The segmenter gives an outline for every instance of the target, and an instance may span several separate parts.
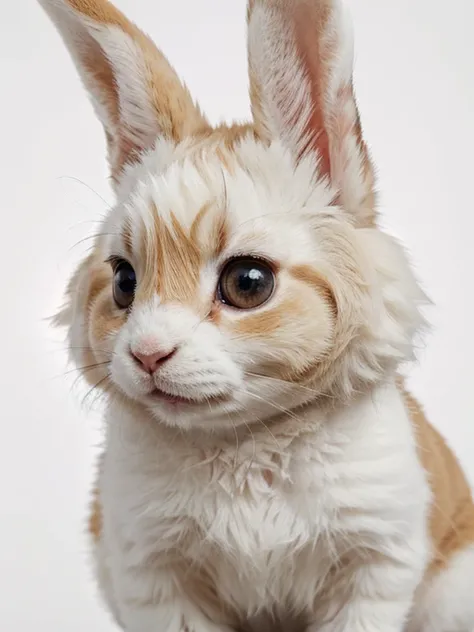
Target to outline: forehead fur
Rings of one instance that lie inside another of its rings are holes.
[[[172,243],[182,241],[184,246],[189,247],[191,234],[200,248],[205,248],[210,233],[216,241],[222,240],[222,229],[216,230],[217,225],[226,226],[228,248],[239,248],[238,241],[243,239],[245,247],[251,250],[263,249],[262,254],[285,256],[286,240],[275,234],[270,235],[272,243],[265,243],[264,236],[273,227],[295,222],[297,213],[302,217],[326,212],[330,207],[332,212],[338,214],[336,207],[331,207],[333,192],[325,179],[317,179],[317,163],[310,155],[296,164],[290,153],[277,141],[267,147],[249,134],[230,144],[220,134],[199,140],[194,139],[174,147],[165,142],[158,143],[154,150],[146,154],[140,164],[131,166],[126,171],[118,205],[110,214],[106,222],[106,236],[101,245],[110,254],[121,254],[128,242],[137,258],[143,254],[142,244],[147,235],[154,235],[158,232],[173,234]],[[295,252],[296,259],[293,264],[303,263]],[[217,247],[222,253],[225,249],[221,245]]]
[[[73,344],[92,345],[104,350],[124,323],[114,318],[111,274],[104,269],[102,261],[113,254],[130,260],[138,275],[137,309],[156,294],[162,301],[190,305],[198,319],[205,317],[202,306],[209,308],[216,288],[219,266],[231,256],[258,254],[276,262],[280,270],[276,299],[259,311],[235,314],[224,313],[213,322],[234,345],[252,341],[252,347],[245,347],[245,356],[264,372],[294,382],[316,385],[324,391],[348,395],[365,382],[377,379],[381,372],[410,354],[412,336],[421,323],[417,305],[424,299],[398,246],[376,229],[356,229],[345,214],[332,204],[333,195],[325,180],[317,179],[317,165],[309,156],[295,165],[289,153],[277,142],[267,146],[246,135],[231,147],[219,142],[190,143],[173,148],[162,142],[127,174],[129,193],[110,213],[92,256],[84,266],[83,288],[99,275],[109,279],[98,292],[86,292],[75,321],[86,325],[88,340],[79,336]],[[71,288],[79,296],[79,286]]]
[[[278,142],[268,146],[261,143],[246,126],[219,130],[184,143],[171,151],[167,144],[160,144],[146,156],[141,164],[130,168],[126,175],[129,189],[128,197],[111,212],[104,230],[105,237],[99,244],[102,258],[119,255],[130,261],[137,273],[139,281],[136,297],[136,304],[148,301],[156,293],[165,304],[170,302],[190,304],[203,316],[210,308],[210,300],[215,291],[219,266],[232,256],[258,254],[290,269],[313,262],[321,264],[323,259],[315,250],[313,240],[305,226],[310,216],[314,224],[316,211],[323,212],[331,202],[331,192],[325,180],[315,185],[316,164],[309,157],[295,165],[290,154]],[[282,318],[273,312],[263,317],[248,317],[248,324],[241,329],[244,333],[271,331]]]

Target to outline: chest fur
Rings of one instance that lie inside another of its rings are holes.
[[[382,539],[399,536],[397,530],[425,498],[426,479],[418,462],[410,428],[396,402],[388,408],[392,415],[381,419],[379,409],[372,406],[360,411],[356,421],[341,415],[316,431],[293,436],[280,433],[277,438],[262,435],[238,446],[199,448],[178,438],[168,444],[155,434],[136,437],[136,423],[110,437],[101,480],[101,493],[104,505],[104,534],[116,551],[127,556],[127,564],[149,566],[151,560],[167,563],[178,560],[188,568],[203,568],[214,586],[226,599],[249,608],[262,602],[275,603],[291,592],[304,602],[318,594],[318,585],[347,551],[356,548],[362,531],[366,544],[373,550]],[[392,499],[407,498],[403,506]]]
[[[194,463],[191,457],[182,459],[180,468],[171,468],[164,458],[152,468],[137,464],[132,468],[130,458],[118,469],[114,463],[104,470],[104,486],[107,490],[105,521],[109,523],[109,532],[114,534],[116,546],[126,552],[129,564],[149,566],[150,560],[162,559],[164,564],[172,561],[199,570],[194,585],[209,582],[221,601],[231,605],[237,611],[256,612],[263,604],[276,605],[290,589],[289,582],[297,584],[296,569],[299,577],[311,577],[311,589],[303,581],[298,593],[303,601],[307,594],[315,595],[320,578],[326,576],[333,560],[335,544],[328,545],[327,536],[331,510],[324,500],[328,496],[323,475],[313,463],[311,476],[292,459],[287,462],[276,454],[253,456],[253,449],[247,459],[244,449],[238,459],[224,453]],[[303,573],[305,565],[311,567],[311,572]]]
[[[292,544],[317,529],[307,501],[311,498],[313,506],[321,497],[324,480],[314,470],[304,486],[296,484],[301,475],[294,463],[273,452],[260,451],[258,455],[247,454],[249,447],[244,446],[239,453],[220,451],[210,454],[189,451],[177,460],[163,453],[150,460],[142,458],[108,459],[104,466],[103,485],[110,516],[125,538],[154,542],[154,547],[179,547],[183,554],[196,556],[195,544],[202,554],[207,545],[254,560],[265,551],[277,551],[283,543]],[[300,510],[306,506],[307,511]]]

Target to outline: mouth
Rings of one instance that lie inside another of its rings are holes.
[[[149,395],[155,400],[162,401],[172,405],[187,404],[195,404],[199,402],[190,398],[174,395],[157,388],[155,388]]]
[[[187,397],[171,394],[156,387],[149,395],[154,401],[159,401],[167,404],[173,407],[190,406],[200,406],[204,405],[208,406],[214,404],[223,402],[228,399],[226,396],[219,395],[213,396],[208,396],[204,398],[197,398]]]

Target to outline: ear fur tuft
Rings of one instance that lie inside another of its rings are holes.
[[[337,194],[337,203],[350,213],[358,225],[364,227],[373,225],[375,218],[374,172],[362,132],[353,86],[353,40],[350,22],[340,0],[250,0],[248,6],[248,54],[252,111],[258,133],[269,141],[279,139],[290,148],[296,161],[308,153],[314,153],[318,163],[319,177],[329,179]]]
[[[38,0],[56,26],[68,49],[92,101],[96,114],[104,126],[107,142],[110,166],[113,180],[119,180],[124,165],[135,160],[141,152],[152,147],[159,135],[179,144],[186,136],[207,128],[207,122],[165,57],[155,46],[152,41],[107,0]]]

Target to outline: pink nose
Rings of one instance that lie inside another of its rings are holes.
[[[146,354],[132,351],[133,356],[142,366],[147,373],[153,374],[159,367],[161,365],[173,356],[176,350],[174,349],[170,351],[168,350],[161,350],[151,354]]]

